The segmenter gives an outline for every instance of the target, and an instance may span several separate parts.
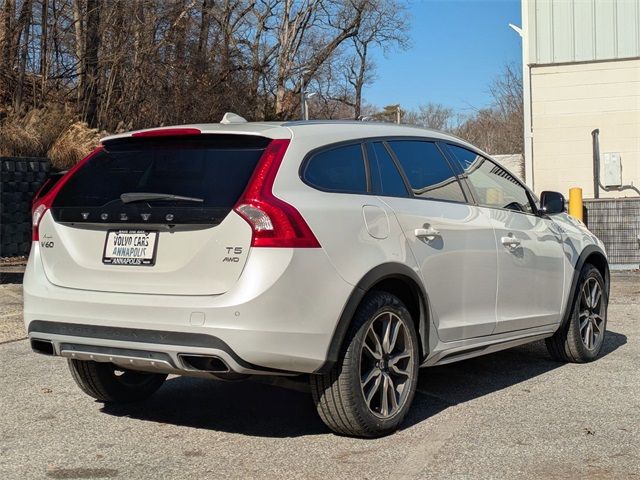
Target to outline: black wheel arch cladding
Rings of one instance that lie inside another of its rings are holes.
[[[390,262],[376,266],[364,275],[353,290],[343,309],[333,334],[327,353],[325,363],[314,373],[322,373],[328,371],[338,359],[351,321],[359,305],[368,292],[379,286],[386,291],[385,285],[404,285],[408,286],[408,291],[396,296],[408,298],[408,294],[412,300],[413,305],[405,305],[413,317],[417,314],[418,318],[414,318],[419,339],[421,358],[426,354],[428,347],[428,298],[419,274],[405,264]],[[394,294],[393,290],[389,293]]]
[[[568,322],[572,313],[572,309],[576,296],[578,292],[580,276],[585,264],[592,264],[601,274],[605,283],[604,288],[607,300],[609,298],[610,284],[610,272],[607,258],[603,250],[599,247],[595,245],[589,245],[583,249],[574,266],[572,281],[567,300],[565,304],[560,327],[564,327]]]

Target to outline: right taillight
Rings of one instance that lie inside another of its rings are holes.
[[[56,183],[44,196],[35,200],[32,206],[32,241],[39,241],[39,227],[42,219],[48,209],[50,209],[58,193],[71,176],[89,160],[95,155],[103,149],[102,145],[94,150],[73,167],[63,176]]]
[[[252,246],[261,247],[319,248],[320,244],[302,216],[293,206],[274,196],[272,190],[275,178],[290,141],[285,139],[277,139],[271,141],[263,153],[244,193],[234,208],[249,224],[253,229]]]

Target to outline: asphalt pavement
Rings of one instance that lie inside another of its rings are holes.
[[[303,383],[284,387],[262,382],[226,382],[174,377],[169,379],[152,400],[125,407],[106,407],[81,393],[71,379],[64,359],[45,357],[31,353],[21,324],[21,285],[0,285],[0,424],[0,479],[52,478],[57,479],[227,478],[382,479],[586,478],[591,479],[640,478],[640,273],[615,273],[603,358],[586,365],[561,364],[550,360],[541,342],[458,363],[422,370],[414,406],[399,432],[381,439],[365,440],[334,436],[321,422]]]

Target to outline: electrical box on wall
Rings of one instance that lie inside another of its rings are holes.
[[[603,165],[601,168],[601,182],[606,187],[616,187],[622,185],[622,170],[620,153],[616,152],[608,152],[602,154]]]

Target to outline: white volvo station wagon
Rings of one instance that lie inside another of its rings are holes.
[[[35,201],[33,211],[33,244],[24,280],[24,317],[32,348],[38,353],[66,357],[74,380],[85,393],[103,402],[140,401],[155,393],[170,374],[238,379],[256,375],[307,376],[319,415],[338,434],[373,437],[397,430],[414,397],[419,368],[450,363],[545,338],[551,356],[560,361],[587,362],[598,357],[605,335],[609,281],[608,261],[601,242],[580,222],[566,215],[564,198],[556,192],[543,192],[539,199],[511,173],[475,147],[459,139],[436,131],[378,123],[328,122],[247,123],[238,119],[233,123],[167,127],[112,136]]]

